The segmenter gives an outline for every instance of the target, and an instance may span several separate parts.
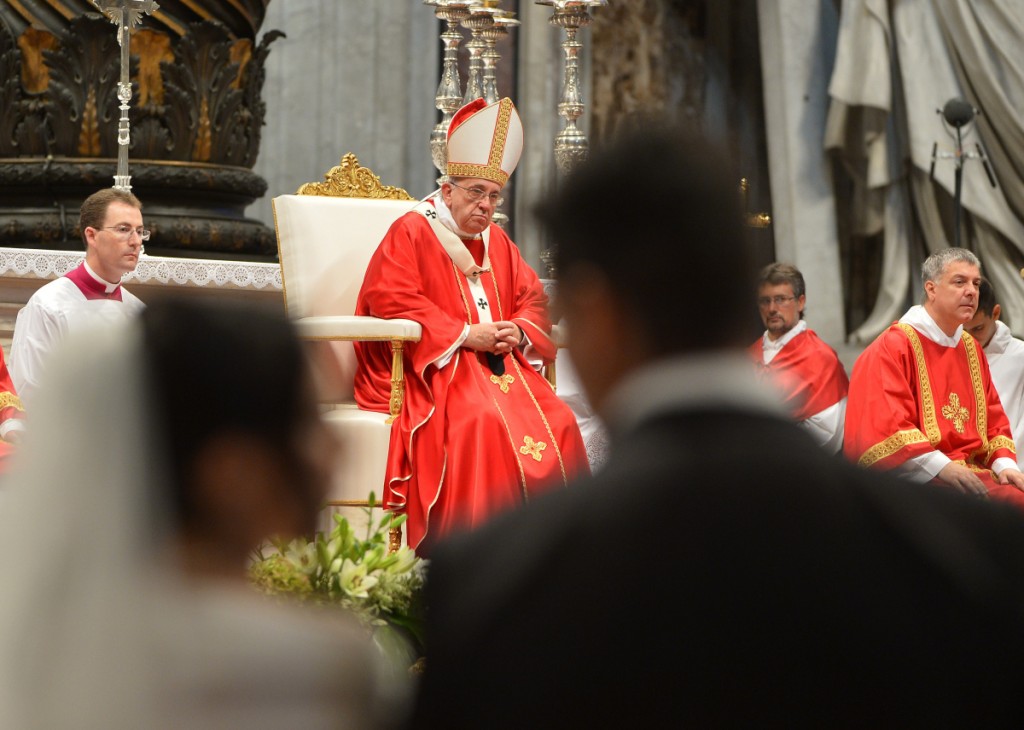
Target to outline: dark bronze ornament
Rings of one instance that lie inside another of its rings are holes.
[[[243,255],[257,258],[272,257],[276,251],[273,230],[244,216],[244,208],[266,192],[266,182],[250,170],[257,158],[266,108],[261,96],[269,45],[284,34],[274,30],[255,40],[267,0],[210,1],[182,3],[160,0],[157,12],[143,18],[131,37],[131,189],[144,202],[146,223],[154,231],[146,252],[176,255]],[[47,0],[0,0],[0,246],[75,248],[81,245],[76,226],[80,200],[112,181],[117,164],[119,51],[116,29],[85,0],[63,0],[65,6],[81,6],[82,14],[67,20],[46,14]],[[207,5],[202,21],[188,8]],[[37,22],[29,26],[24,15],[35,14]]]

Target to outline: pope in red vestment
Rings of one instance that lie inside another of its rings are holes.
[[[853,367],[846,418],[846,455],[863,466],[919,472],[940,484],[937,467],[950,462],[968,467],[981,481],[990,498],[1010,501],[1024,508],[1024,493],[1014,484],[1001,483],[992,470],[1016,469],[1016,452],[1010,427],[989,374],[987,361],[976,340],[961,329],[946,342],[935,342],[939,333],[931,333],[924,307],[915,306],[902,319],[879,336],[859,356]]]
[[[449,178],[440,191],[394,223],[370,261],[357,302],[356,315],[411,319],[423,325],[422,340],[405,345],[405,402],[392,428],[384,491],[385,507],[407,515],[407,542],[422,553],[439,537],[454,529],[472,527],[547,490],[565,486],[571,477],[588,471],[585,449],[574,416],[535,367],[555,358],[545,295],[540,280],[505,233],[489,221],[508,170],[492,170],[489,161],[502,159],[500,148],[495,152],[490,133],[496,127],[506,141],[516,135],[507,115],[512,102],[505,100],[489,107],[477,103],[471,112],[486,115],[488,148],[477,165],[465,162],[449,136]],[[357,343],[356,399],[362,409],[388,412],[392,359],[388,343]]]

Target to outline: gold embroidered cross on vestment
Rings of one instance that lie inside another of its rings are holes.
[[[511,374],[506,374],[499,376],[491,374],[490,381],[495,384],[498,385],[502,393],[509,393],[509,386],[514,382],[514,378]]]
[[[535,441],[531,436],[524,436],[524,445],[520,447],[520,453],[524,455],[530,455],[535,461],[540,462],[542,459],[542,453],[546,448],[546,442]]]
[[[957,433],[963,433],[966,420],[970,417],[970,411],[965,407],[961,406],[959,396],[955,393],[951,393],[949,397],[949,403],[942,407],[941,412],[943,417],[951,421]]]

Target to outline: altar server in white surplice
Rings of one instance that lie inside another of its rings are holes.
[[[117,321],[135,314],[143,308],[142,301],[119,285],[122,277],[135,269],[149,233],[143,226],[142,203],[130,192],[108,187],[93,194],[82,203],[79,224],[86,252],[85,259],[78,267],[37,290],[18,314],[13,335],[9,366],[17,391],[30,409],[41,374],[58,342],[89,319],[104,322]]]
[[[1017,462],[1019,467],[1024,470],[1024,392],[1024,341],[1014,337],[1007,325],[1000,321],[1001,307],[997,302],[993,287],[984,277],[980,285],[977,311],[973,319],[965,326],[965,330],[981,344],[989,364],[992,380],[1010,424],[1013,438],[1017,451]]]

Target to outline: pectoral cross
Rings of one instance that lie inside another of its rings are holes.
[[[949,403],[941,408],[941,412],[943,417],[951,421],[957,433],[963,433],[966,420],[970,417],[970,412],[966,407],[962,407],[960,401],[959,396],[955,393],[951,393],[949,397]]]
[[[535,461],[540,462],[542,459],[542,453],[546,448],[546,443],[533,440],[531,436],[524,436],[524,445],[519,448],[520,454],[532,456]]]
[[[120,46],[120,75],[117,94],[121,114],[118,127],[118,161],[113,187],[127,191],[131,191],[130,176],[128,170],[128,149],[130,144],[129,105],[132,95],[130,76],[130,55],[129,50],[131,29],[140,23],[143,16],[156,11],[159,7],[155,0],[92,0],[95,6],[118,27],[118,42]]]

